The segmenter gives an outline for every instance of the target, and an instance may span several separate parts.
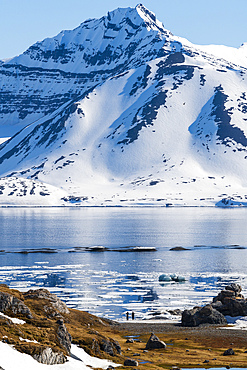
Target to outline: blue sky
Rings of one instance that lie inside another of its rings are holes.
[[[158,19],[171,31],[176,35],[184,37],[190,41],[197,44],[221,44],[238,47],[244,42],[247,42],[247,0],[145,0],[141,1],[125,0],[0,0],[0,59],[11,57],[21,53],[34,43],[48,37],[52,37],[64,29],[72,29],[88,18],[97,18],[106,14],[108,10],[112,10],[118,7],[134,7],[140,2],[155,13]]]

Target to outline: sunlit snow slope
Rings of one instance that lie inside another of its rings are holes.
[[[49,195],[41,197],[43,204],[66,205],[73,203],[85,205],[212,205],[221,200],[230,197],[242,203],[247,199],[247,93],[247,48],[245,44],[239,49],[209,46],[197,46],[184,39],[173,36],[156,18],[154,14],[140,4],[136,8],[118,9],[99,19],[88,20],[72,31],[63,31],[55,37],[36,43],[21,55],[0,65],[0,137],[12,137],[0,146],[0,174],[4,183],[0,200],[0,204],[19,204],[20,199],[27,204],[41,204],[36,195],[27,191],[24,197],[16,196],[19,190],[15,178],[27,179],[40,186],[49,185]],[[17,190],[11,196],[5,188],[14,184]]]

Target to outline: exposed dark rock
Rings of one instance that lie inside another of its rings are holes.
[[[221,85],[215,88],[215,94],[213,102],[213,109],[211,115],[215,117],[215,121],[218,127],[217,134],[220,141],[225,145],[233,141],[246,147],[247,145],[247,139],[243,131],[239,128],[231,124],[231,116],[233,108],[226,109],[225,105],[228,99],[228,95],[224,94],[222,86]]]
[[[4,313],[10,311],[14,314],[17,315],[19,314],[25,316],[30,319],[32,318],[32,314],[30,310],[24,303],[24,302],[12,295],[7,293],[1,292],[0,293],[0,311]]]
[[[71,340],[72,340],[71,336],[68,331],[62,319],[59,319],[57,322],[59,326],[58,327],[57,332],[57,336],[60,344],[66,349],[68,355],[70,353],[71,347]]]
[[[188,250],[190,249],[180,246],[176,246],[178,247],[173,247],[169,250],[172,251],[181,251]]]
[[[151,333],[151,335],[146,345],[146,349],[159,349],[164,348],[164,349],[166,348],[166,344],[162,341],[153,333]]]
[[[223,325],[228,324],[224,316],[230,316],[234,317],[239,316],[247,316],[247,301],[241,293],[241,286],[237,284],[233,283],[223,289],[214,299],[212,303],[207,305],[203,307],[196,307],[191,310],[185,310],[182,314],[182,326],[197,326],[201,324],[219,324]]]
[[[138,366],[138,362],[135,360],[130,359],[126,359],[124,362],[124,366]]]
[[[212,306],[220,312],[225,315],[228,315],[233,317],[238,316],[247,316],[247,301],[243,296],[241,293],[241,286],[233,283],[233,284],[228,285],[225,289],[220,292],[217,297],[216,296],[213,300]]]
[[[231,348],[227,350],[222,354],[225,356],[231,355],[235,355],[235,353],[233,349]]]
[[[172,315],[181,315],[182,313],[183,312],[179,309],[176,309],[172,310],[168,310],[168,312]]]
[[[121,354],[121,348],[118,342],[113,340],[111,340],[103,339],[100,344],[100,346],[101,350],[102,350],[111,356],[114,356],[114,350],[119,354]]]
[[[191,327],[198,326],[202,324],[227,325],[227,321],[224,316],[224,315],[215,309],[210,305],[207,305],[203,307],[194,307],[193,309],[189,310],[185,310],[182,314],[182,326],[187,326]]]
[[[225,287],[225,291],[226,290],[234,291],[236,296],[239,296],[241,291],[242,291],[242,289],[240,285],[235,283],[233,283]]]
[[[55,312],[63,314],[69,314],[69,311],[65,303],[62,302],[56,295],[51,293],[46,289],[41,288],[41,289],[34,290],[30,290],[27,292],[23,294],[26,300],[27,299],[43,299],[48,300],[51,304],[52,308],[56,311]],[[48,310],[48,306],[46,309]]]
[[[61,352],[53,352],[53,351],[50,347],[46,347],[46,348],[41,350],[40,353],[36,354],[33,355],[33,358],[39,362],[43,364],[50,365],[58,364],[62,364],[66,362],[66,356]]]
[[[98,342],[94,337],[92,344],[92,348],[93,352],[97,355],[100,354],[100,347]]]

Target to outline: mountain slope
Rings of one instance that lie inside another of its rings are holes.
[[[59,199],[54,200],[54,204],[62,204],[76,199],[84,204],[107,204],[111,205],[128,204],[171,204],[188,205],[213,204],[223,198],[229,196],[244,200],[247,196],[247,178],[245,167],[247,156],[247,86],[245,56],[225,52],[222,59],[206,52],[206,48],[194,46],[186,40],[174,36],[141,4],[134,9],[118,9],[99,19],[86,21],[73,31],[64,31],[54,38],[45,40],[30,47],[24,54],[5,63],[0,67],[2,90],[1,131],[12,137],[0,146],[0,175],[10,179],[15,176],[44,182],[63,189],[65,195]]]

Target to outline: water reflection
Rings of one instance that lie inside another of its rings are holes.
[[[0,209],[0,217],[1,227],[0,231],[1,249],[0,268],[0,280],[8,285],[25,290],[32,288],[46,287],[66,301],[69,306],[85,310],[98,315],[122,320],[126,311],[134,310],[138,318],[153,310],[162,310],[189,307],[210,301],[213,296],[217,295],[219,290],[230,282],[236,282],[242,285],[244,296],[247,289],[246,267],[247,249],[232,249],[234,245],[247,246],[247,232],[246,223],[247,209],[227,210],[213,209],[147,209],[119,209],[94,208],[84,209]],[[130,245],[153,246],[157,248],[157,252],[114,252],[110,250],[99,253],[91,253],[76,249],[78,253],[69,253],[73,248],[102,245],[111,249]],[[184,276],[187,280],[182,284],[173,282],[161,284],[158,279],[161,274],[176,274]],[[169,251],[172,246],[184,246],[191,250],[181,251]],[[44,253],[43,248],[57,249],[58,253]],[[18,253],[23,250],[27,253]]]
[[[1,228],[0,232],[1,248],[34,247],[55,247],[64,248],[80,246],[102,245],[110,247],[116,247],[128,245],[157,246],[157,247],[181,245],[190,247],[197,244],[212,245],[226,245],[237,244],[247,246],[247,231],[245,224],[247,213],[247,208],[235,209],[203,208],[94,208],[79,208],[75,209],[65,208],[52,208],[48,209],[34,208],[1,208],[0,213]]]

